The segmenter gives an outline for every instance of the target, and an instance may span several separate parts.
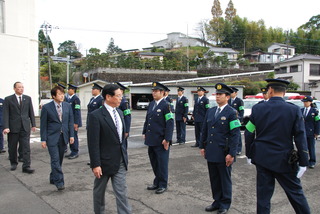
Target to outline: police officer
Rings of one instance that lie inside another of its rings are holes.
[[[118,82],[115,82],[120,88],[123,94],[123,96],[119,107],[123,112],[126,129],[126,134],[125,132],[126,139],[129,135],[131,123],[131,114],[130,105],[128,101],[125,97],[124,94],[125,94],[125,90],[127,90],[129,89],[120,83]]]
[[[3,127],[2,116],[4,100],[1,97],[0,100],[0,153],[3,153],[7,151],[4,148],[4,140],[2,130],[3,132]]]
[[[233,93],[231,95],[231,99],[228,100],[228,104],[232,106],[238,113],[238,119],[239,119],[241,123],[243,118],[244,112],[244,103],[242,99],[238,97],[237,98],[238,89],[235,87],[231,87],[233,86],[229,87],[233,90]],[[241,135],[239,135],[239,139],[237,149],[237,155],[240,155],[242,150],[242,140]]]
[[[319,120],[320,120],[319,116],[319,112],[317,108],[312,107],[312,102],[313,100],[311,96],[306,96],[301,100],[304,104],[304,108],[301,109],[304,119],[307,140],[309,155],[309,168],[313,169],[315,165],[316,161],[315,144],[315,139],[318,137],[319,133],[320,124]]]
[[[102,87],[96,83],[93,83],[92,88],[92,96],[93,96],[90,100],[87,106],[88,114],[95,110],[100,108],[103,104],[103,99],[100,93],[103,88],[104,87]],[[87,118],[88,120],[88,117]]]
[[[76,93],[77,87],[77,86],[70,84],[68,84],[68,97],[66,97],[66,102],[68,102],[71,106],[73,111],[74,119],[74,143],[72,144],[70,144],[70,150],[71,150],[70,154],[69,154],[64,157],[68,157],[68,159],[74,159],[78,157],[79,155],[79,147],[78,132],[78,128],[83,126],[82,125],[80,104],[80,100],[75,93]]]
[[[179,145],[184,144],[185,144],[186,140],[186,125],[188,110],[189,109],[188,104],[188,99],[183,95],[184,93],[184,88],[182,87],[178,87],[177,91],[178,97],[176,102],[175,115],[176,129],[177,139],[177,143],[179,143]]]
[[[205,96],[206,89],[200,86],[198,86],[197,89],[198,98],[196,100],[194,105],[193,114],[192,116],[194,120],[195,128],[195,133],[196,143],[190,147],[199,147],[200,138],[201,136],[202,126],[204,119],[206,113],[208,108],[210,107],[208,98],[206,97]]]
[[[169,103],[171,108],[171,112],[174,113],[175,111],[174,107],[173,100],[172,98],[168,96],[170,92],[170,90],[166,85],[165,87],[165,97],[164,95],[165,100]]]
[[[204,156],[207,160],[209,174],[211,186],[212,194],[214,201],[212,204],[205,208],[205,211],[211,212],[217,210],[219,214],[226,214],[229,208],[230,208],[232,196],[232,187],[231,176],[232,164],[236,155],[236,150],[240,131],[239,128],[241,125],[237,117],[236,111],[228,104],[228,99],[230,99],[230,94],[234,91],[229,87],[222,83],[218,83],[215,85],[216,91],[216,101],[218,106],[209,109],[204,119],[203,130],[199,148],[202,156]]]
[[[246,149],[248,158],[256,165],[257,175],[257,213],[260,214],[270,213],[271,208],[270,201],[274,191],[275,178],[284,190],[288,198],[296,213],[303,214],[309,214],[310,210],[301,185],[300,178],[305,171],[308,164],[308,152],[303,117],[300,109],[296,105],[286,102],[283,98],[289,82],[281,79],[266,79],[269,98],[270,101],[254,105],[252,111],[249,121],[246,126],[245,137]],[[293,140],[298,151],[294,151]],[[299,157],[298,164],[296,161],[297,155]]]
[[[148,147],[148,153],[150,161],[155,177],[152,185],[147,187],[148,190],[156,190],[155,193],[160,194],[167,190],[168,178],[168,166],[170,146],[172,139],[174,124],[172,111],[171,113],[170,108],[170,104],[164,100],[164,94],[165,86],[158,82],[152,82],[152,95],[154,100],[149,104],[142,134],[144,135],[145,143]]]
[[[264,87],[260,89],[263,96],[263,100],[262,100],[257,103],[266,102],[269,100],[268,93],[267,94],[268,89],[265,87]]]

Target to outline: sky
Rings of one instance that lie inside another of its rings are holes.
[[[99,48],[101,52],[105,52],[112,37],[115,44],[123,50],[134,49],[140,49],[152,46],[151,43],[167,38],[167,34],[173,32],[180,32],[193,37],[198,37],[198,33],[195,30],[199,22],[203,20],[210,20],[212,17],[211,10],[214,0],[163,0],[159,1],[149,0],[43,0],[38,0],[36,18],[39,28],[45,21],[54,27],[49,35],[56,50],[60,43],[69,40],[75,41],[84,56],[90,48]],[[256,21],[263,19],[267,27],[280,28],[284,30],[295,30],[300,26],[305,23],[313,16],[320,14],[320,0],[233,0],[234,7],[237,9],[237,14],[242,18],[246,17],[250,21]],[[229,0],[220,0],[223,13],[227,7]]]

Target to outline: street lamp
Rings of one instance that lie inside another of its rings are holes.
[[[40,28],[45,32],[46,38],[47,53],[48,61],[48,68],[49,74],[50,88],[52,88],[52,82],[51,65],[50,54],[49,45],[49,41],[48,32],[49,34],[52,30],[52,26],[49,23],[45,21],[41,26]]]

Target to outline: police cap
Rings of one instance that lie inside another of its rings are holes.
[[[231,86],[229,87],[233,90],[232,94],[234,92],[238,92],[240,90],[236,88],[237,87]]]
[[[117,84],[120,88],[120,89],[125,91],[125,90],[129,89],[123,85],[119,82],[115,82],[115,84]]]
[[[162,84],[158,82],[153,82],[152,85],[152,90],[161,90],[166,91],[167,87]]]
[[[198,86],[197,89],[197,91],[206,91],[206,89],[201,86]]]
[[[70,84],[68,84],[68,91],[70,89],[77,90],[78,87],[74,85]]]
[[[101,91],[103,88],[104,87],[102,87],[96,83],[93,83],[92,85],[92,89],[97,89]]]
[[[170,92],[170,89],[166,86],[164,87],[166,88],[165,91]]]
[[[184,91],[185,89],[184,88],[179,86],[178,88],[177,86],[177,90],[180,91]]]
[[[216,91],[216,93],[220,93],[229,94],[229,95],[234,92],[232,88],[228,86],[223,83],[218,83],[215,85]]]
[[[64,89],[67,89],[65,88],[67,87],[62,84],[58,83],[56,84]]]
[[[306,96],[300,101],[305,102],[309,102],[307,101],[312,102],[313,100],[314,99],[310,96]]]
[[[268,90],[265,86],[264,88],[262,88],[260,89],[263,94],[266,94]]]
[[[289,81],[282,79],[266,79],[264,80],[268,83],[267,85],[267,89],[270,86],[279,86],[287,88],[287,87],[290,83]]]

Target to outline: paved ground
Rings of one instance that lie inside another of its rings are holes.
[[[190,147],[194,141],[193,126],[187,126],[187,136],[188,143],[184,145],[171,147],[169,167],[169,190],[160,196],[151,191],[146,190],[146,186],[152,182],[153,175],[147,154],[147,148],[143,145],[141,134],[145,111],[133,111],[133,119],[131,135],[129,142],[129,170],[127,176],[130,203],[135,214],[169,214],[188,213],[192,214],[205,213],[204,208],[212,202],[209,180],[206,162],[199,154],[199,150]],[[79,133],[81,154],[78,159],[72,160],[65,159],[63,165],[66,189],[59,193],[54,186],[49,184],[48,176],[50,172],[50,162],[47,150],[42,149],[39,140],[39,130],[32,134],[32,142],[31,146],[32,154],[32,167],[36,169],[35,173],[31,175],[21,173],[21,163],[15,172],[10,171],[10,165],[7,159],[7,153],[0,155],[0,213],[21,213],[25,214],[62,213],[70,214],[79,213],[88,214],[92,213],[92,191],[94,176],[86,164],[89,159],[86,144],[85,129],[81,128]],[[246,164],[245,158],[239,157],[233,167],[232,175],[233,183],[233,201],[229,214],[254,214],[256,207],[255,184],[255,166]],[[308,170],[302,178],[303,187],[313,213],[320,213],[319,197],[320,193],[320,167],[317,163],[315,170]],[[290,214],[294,213],[282,189],[277,184],[272,201],[272,213]],[[107,203],[107,213],[116,213],[116,207],[111,185],[109,185],[106,195]],[[320,156],[318,146],[317,151],[318,158]],[[85,112],[83,118],[85,122]]]

